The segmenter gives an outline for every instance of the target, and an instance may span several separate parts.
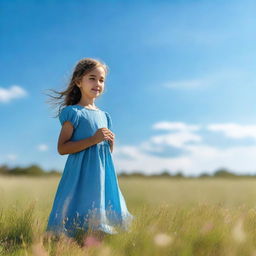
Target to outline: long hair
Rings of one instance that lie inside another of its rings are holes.
[[[56,95],[56,96],[48,94],[47,95],[52,99],[49,99],[49,103],[54,105],[58,105],[59,107],[57,115],[55,116],[56,118],[59,114],[62,108],[69,105],[74,105],[78,103],[80,101],[81,97],[81,93],[80,89],[77,85],[77,83],[81,81],[82,77],[93,70],[97,67],[101,67],[105,69],[106,76],[110,68],[102,61],[97,59],[89,58],[84,58],[80,60],[79,60],[75,66],[73,72],[69,81],[67,87],[64,91],[57,91],[53,89],[49,89],[49,91],[51,91],[58,95]],[[102,91],[100,95],[101,96],[102,95],[104,91]]]

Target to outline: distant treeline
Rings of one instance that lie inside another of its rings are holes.
[[[214,178],[218,177],[229,178],[252,178],[256,177],[256,172],[254,175],[246,174],[236,174],[231,172],[231,171],[224,168],[219,168],[221,169],[216,170],[213,174],[203,173],[197,176],[187,176],[183,175],[182,171],[179,171],[173,174],[171,171],[165,170],[164,170],[158,174],[145,175],[142,171],[139,171],[139,170],[131,172],[122,171],[118,173],[119,178],[120,177],[132,177],[153,178],[157,177],[172,178]],[[57,170],[51,169],[53,170],[47,171],[44,170],[39,166],[35,164],[27,167],[17,167],[11,168],[6,165],[0,165],[0,175],[11,175],[16,176],[20,175],[33,176],[60,176],[63,174]]]
[[[62,174],[56,170],[46,171],[37,165],[33,165],[26,167],[17,167],[11,168],[6,165],[2,165],[1,167],[0,165],[0,175],[13,175],[18,176],[18,175],[37,176],[53,176],[51,175],[57,176],[55,175],[59,176]]]
[[[174,178],[256,178],[256,172],[254,175],[248,174],[239,174],[233,173],[226,169],[222,168],[217,170],[212,174],[206,173],[202,173],[196,176],[192,176],[186,175],[186,176],[181,172],[183,171],[179,171],[175,173],[174,174],[169,171],[163,171],[158,174],[156,174],[146,175],[139,171],[133,172],[128,174],[128,173],[123,171],[117,176],[130,177],[144,177],[151,178],[155,177]]]

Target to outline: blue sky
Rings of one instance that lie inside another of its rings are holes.
[[[255,44],[256,8],[256,1],[71,1],[1,1],[0,30],[0,114],[2,118],[0,129],[1,135],[0,164],[27,166],[31,164],[38,164],[47,170],[56,168],[62,172],[67,156],[59,156],[57,149],[57,141],[60,129],[59,119],[52,118],[55,112],[46,102],[47,96],[43,93],[48,89],[64,90],[75,63],[80,59],[86,57],[99,58],[109,66],[110,72],[107,78],[105,94],[96,101],[96,105],[111,114],[116,138],[113,156],[117,171],[124,170],[130,171],[139,170],[149,174],[168,169],[173,173],[180,170],[185,174],[196,175],[202,172],[211,173],[222,166],[239,173],[256,173],[256,109],[255,104],[256,82],[255,74],[256,58]]]

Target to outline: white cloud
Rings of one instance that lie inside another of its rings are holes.
[[[239,84],[250,84],[255,83],[255,80],[253,74],[248,71],[242,70],[243,69],[231,68],[233,69],[228,69],[216,71],[210,74],[194,78],[182,80],[173,80],[167,81],[162,84],[163,87],[173,89],[197,89],[204,88],[212,86],[219,86],[224,85],[226,86],[232,84],[232,85]],[[249,79],[252,78],[254,79]]]
[[[46,151],[50,148],[47,147],[49,146],[45,144],[41,144],[37,146],[37,149],[40,151]]]
[[[224,75],[222,71],[220,71],[201,77],[197,78],[193,78],[185,80],[180,80],[168,81],[164,83],[163,84],[162,86],[167,88],[176,89],[189,89],[204,88],[210,86],[214,84],[217,84],[226,80],[230,76],[228,72],[224,73]]]
[[[189,168],[191,173],[195,172],[199,173],[199,171],[206,170],[211,171],[215,170],[220,167],[225,167],[234,171],[240,172],[251,172],[256,173],[256,157],[255,159],[256,151],[256,146],[234,146],[227,148],[221,149],[207,145],[190,145],[186,146],[186,150],[190,151],[189,157],[191,161],[191,166],[187,168]]]
[[[207,126],[207,129],[211,131],[218,131],[222,132],[228,137],[239,139],[248,137],[255,138],[256,138],[256,125],[241,125],[233,123],[228,123],[226,124],[212,124]]]
[[[193,131],[197,131],[201,129],[202,128],[198,125],[189,125],[182,122],[158,122],[153,125],[152,128],[156,130],[178,131],[177,132],[173,132],[160,135],[153,136],[149,139],[149,143],[154,147],[158,146],[166,146],[164,145],[171,146],[181,148],[185,143],[190,142],[199,142],[203,139],[199,135],[194,133]],[[151,146],[144,143],[143,145],[144,149],[145,147],[149,148]]]
[[[167,134],[154,136],[150,138],[150,142],[153,144],[165,146],[164,145],[174,146],[175,147],[182,148],[186,142],[199,142],[202,140],[201,136],[198,135],[191,132],[184,131],[184,132],[169,133]]]
[[[183,166],[184,167],[189,167],[190,165],[189,158],[185,156],[182,156],[174,158],[164,158],[145,153],[143,150],[136,146],[119,146],[115,148],[113,153],[113,157],[117,168],[128,171],[139,170],[146,174],[155,173],[165,168],[168,168],[172,170],[179,169]],[[126,154],[128,158],[119,158],[119,154]],[[129,150],[126,148],[129,147]]]
[[[18,155],[13,153],[8,153],[10,154],[4,154],[0,155],[0,165],[4,165],[8,164],[6,165],[11,166],[13,164],[15,164],[16,159],[17,161]]]
[[[7,160],[13,161],[17,159],[17,155],[15,154],[7,154],[6,156]]]
[[[150,174],[160,172],[164,169],[170,170],[173,172],[180,170],[186,175],[197,175],[203,172],[211,173],[221,167],[225,167],[235,172],[243,173],[256,173],[256,146],[237,146],[224,149],[220,149],[207,145],[202,144],[198,145],[191,145],[183,147],[190,152],[173,158],[172,156],[166,157],[162,157],[144,152],[144,150],[138,146],[129,146],[129,151],[124,150],[123,146],[117,146],[113,153],[115,163],[118,169],[127,171],[140,170],[146,174]],[[133,156],[133,158],[127,157],[127,159],[123,157],[119,159],[119,152],[125,153],[129,156]]]
[[[219,168],[224,167],[236,172],[243,173],[256,173],[256,146],[252,145],[248,146],[238,145],[240,146],[231,146],[228,148],[219,148],[203,143],[203,137],[183,128],[194,127],[184,123],[180,123],[180,125],[171,126],[171,130],[173,127],[180,128],[180,131],[176,132],[153,136],[137,145],[129,145],[119,146],[118,144],[113,153],[117,168],[128,171],[141,170],[143,173],[148,174],[160,172],[164,169],[170,170],[173,172],[180,170],[186,175],[197,175],[203,172],[211,173]],[[211,130],[218,130],[223,127],[228,136],[234,138],[251,137],[255,137],[254,131],[255,127],[251,125],[244,125],[232,124],[232,126],[227,126],[227,124],[218,124],[218,126],[212,125],[205,126]],[[178,156],[159,156],[159,152],[164,152],[167,146],[183,149],[183,153]],[[163,126],[159,125],[159,127],[168,127],[168,121]],[[156,153],[155,155],[151,153]]]
[[[23,97],[27,95],[27,92],[21,87],[16,85],[12,85],[9,89],[1,88],[0,86],[0,102],[6,103],[13,99],[18,98],[19,98]]]
[[[180,122],[169,122],[165,121],[167,122],[160,122],[156,123],[153,125],[153,129],[160,130],[171,130],[188,131],[197,131],[201,129],[202,128],[198,125],[188,125],[184,123]]]
[[[142,150],[144,151],[159,152],[163,152],[163,150],[164,150],[162,145],[152,144],[152,142],[150,141],[143,141],[143,143],[142,141],[138,147]]]
[[[136,170],[140,170],[147,174],[159,171],[163,169],[167,169],[176,170],[184,169],[185,171],[190,170],[192,163],[190,157],[187,155],[181,155],[177,157],[161,157],[154,155],[148,153],[147,151],[156,152],[163,152],[165,146],[169,146],[184,149],[189,142],[202,142],[202,137],[190,131],[201,129],[200,126],[194,125],[188,125],[184,123],[178,122],[160,122],[153,125],[154,129],[178,130],[178,132],[163,134],[150,137],[147,141],[144,141],[138,145],[134,146],[129,146],[125,145],[116,147],[113,153],[115,157],[117,166],[119,169],[123,169],[129,171]]]

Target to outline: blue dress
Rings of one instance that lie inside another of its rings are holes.
[[[64,169],[63,173],[56,192],[51,212],[49,216],[46,231],[51,231],[56,234],[63,233],[70,237],[74,237],[79,231],[98,230],[111,234],[117,234],[123,231],[129,231],[131,222],[136,217],[128,212],[125,200],[120,190],[116,173],[108,140],[104,140],[99,143],[93,145],[79,152],[69,154]],[[112,131],[112,119],[107,111],[89,109],[79,105],[67,105],[60,112],[59,119],[62,126],[65,121],[69,121],[73,124],[74,130],[70,141],[76,141],[81,140],[91,136],[100,128],[106,127]]]

